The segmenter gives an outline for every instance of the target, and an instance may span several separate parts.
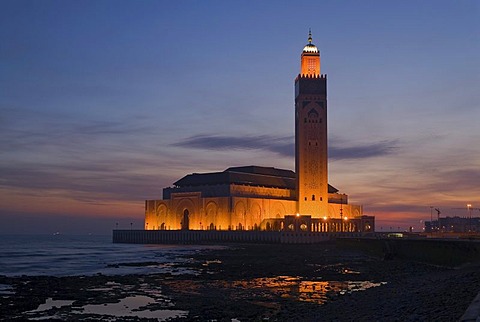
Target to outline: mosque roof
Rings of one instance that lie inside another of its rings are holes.
[[[304,53],[317,53],[319,52],[317,47],[315,45],[311,44],[307,44],[307,46],[306,44],[303,50]]]
[[[312,43],[312,38],[311,31],[309,31],[308,43],[303,49],[303,53],[319,53],[319,51],[317,47],[313,44]]]
[[[174,183],[175,187],[199,186],[225,184],[235,184],[270,187],[288,189],[295,189],[295,183],[296,177],[294,172],[290,170],[280,169],[270,167],[252,166],[231,167],[222,172],[202,173],[198,173],[188,174]],[[329,185],[328,190],[329,193],[334,193],[339,191],[337,189]]]

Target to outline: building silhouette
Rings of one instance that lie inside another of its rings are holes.
[[[430,233],[438,233],[436,232],[445,233],[461,233],[480,232],[480,217],[464,217],[454,216],[452,217],[448,216],[438,218],[438,220],[428,221],[425,222],[425,232]]]

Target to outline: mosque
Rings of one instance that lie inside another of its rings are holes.
[[[300,72],[295,81],[295,172],[288,170],[271,167],[250,166],[232,167],[220,172],[188,174],[174,183],[172,187],[163,188],[163,200],[145,200],[145,230],[244,230],[334,232],[373,232],[375,228],[375,217],[363,215],[363,206],[348,203],[348,196],[332,186],[328,184],[327,123],[327,76],[320,73],[320,52],[312,42],[312,37],[310,32],[308,42],[302,50]]]

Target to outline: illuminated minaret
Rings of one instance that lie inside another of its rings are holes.
[[[328,160],[327,149],[327,102],[326,75],[320,75],[320,54],[318,48],[313,43],[310,31],[307,45],[305,46],[301,55],[301,71],[295,80],[295,157],[297,201],[297,212],[301,215],[310,215],[316,218],[328,215],[328,171],[327,164]]]

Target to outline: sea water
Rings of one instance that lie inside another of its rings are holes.
[[[226,248],[222,246],[113,244],[110,236],[73,236],[56,234],[58,235],[36,235],[0,236],[0,275],[13,276],[73,276],[102,274],[107,275],[145,274],[153,273],[197,274],[198,272],[188,270],[182,263],[189,261],[190,255],[203,250]],[[16,314],[15,318],[27,318],[31,320],[57,319],[62,320],[79,320],[86,314],[102,319],[108,316],[110,321],[121,321],[131,317],[149,318],[163,321],[176,317],[188,317],[188,311],[176,310],[173,301],[161,293],[161,289],[158,285],[140,284],[138,289],[125,293],[123,289],[130,289],[132,285],[124,285],[114,282],[104,282],[96,287],[87,290],[104,295],[106,291],[115,294],[115,300],[102,303],[93,302],[79,306],[75,304],[75,298],[58,296],[49,297],[35,309]],[[367,281],[335,281],[309,280],[296,276],[268,276],[249,280],[225,281],[225,287],[248,289],[263,288],[268,299],[270,293],[303,301],[322,304],[329,300],[328,295],[332,293],[345,294],[380,286],[386,284]],[[4,297],[15,296],[15,289],[10,285],[0,284],[0,296]],[[206,261],[204,265],[216,264],[220,261]],[[349,274],[357,273],[350,270],[344,270]],[[152,304],[158,307],[151,309]]]
[[[141,274],[169,272],[174,269],[172,265],[186,260],[188,254],[192,254],[202,249],[211,248],[216,246],[163,245],[116,244],[112,243],[111,236],[100,236],[90,235],[78,236],[58,234],[54,235],[0,235],[0,275],[13,276],[25,275],[30,276],[67,276],[103,274],[108,275]]]

